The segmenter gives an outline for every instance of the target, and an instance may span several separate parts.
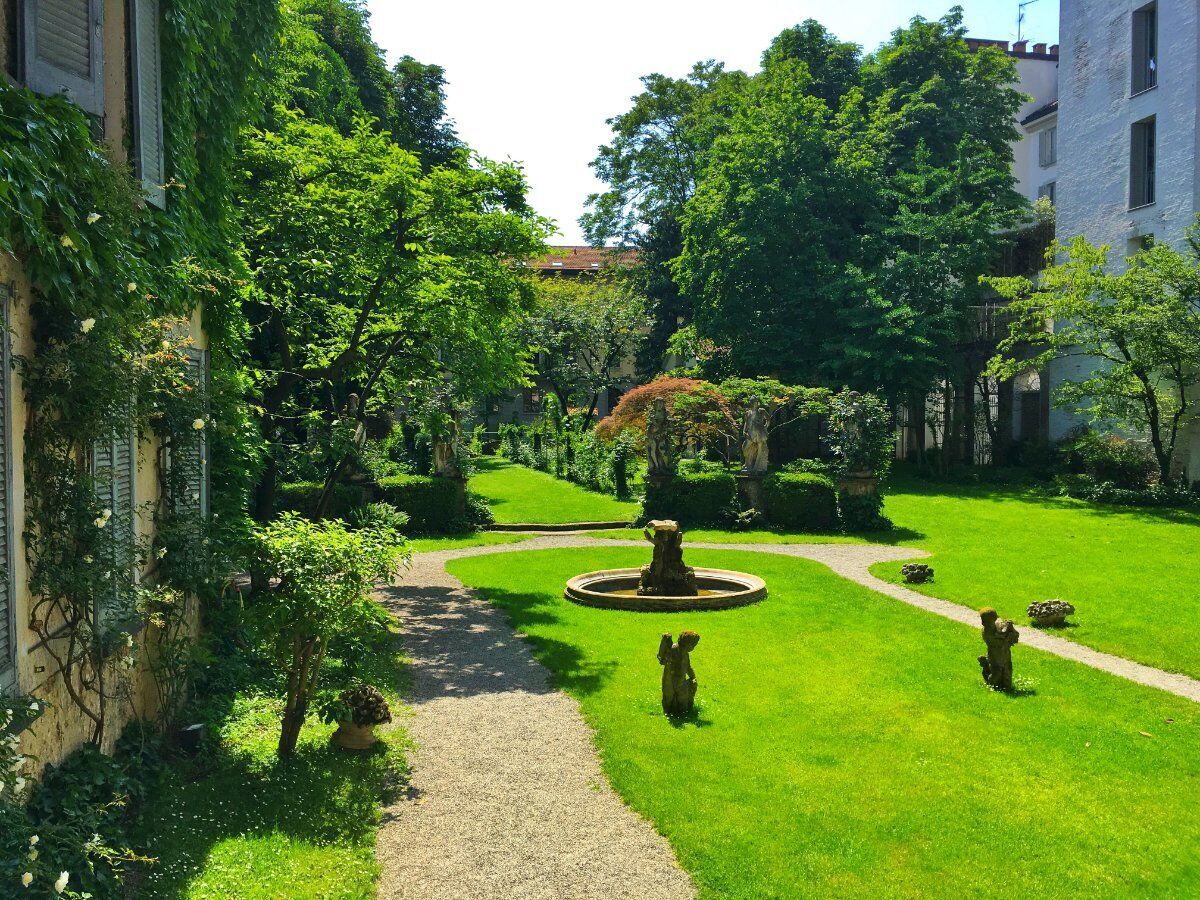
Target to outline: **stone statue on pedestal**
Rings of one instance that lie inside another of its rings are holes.
[[[639,596],[665,596],[670,597],[697,596],[698,592],[694,570],[684,564],[682,556],[682,534],[677,523],[669,520],[650,521],[644,531],[645,538],[654,546],[652,562],[642,568],[637,592]]]
[[[756,401],[745,413],[743,428],[743,471],[750,474],[766,474],[768,467],[768,448],[770,412]]]
[[[672,450],[669,416],[665,399],[660,397],[655,399],[647,413],[646,428],[646,449],[648,464],[648,476],[668,476],[673,473]]]
[[[434,474],[440,477],[451,478],[461,478],[461,471],[458,463],[461,441],[461,431],[458,421],[454,416],[450,416],[444,429],[435,436],[433,443],[433,452]]]
[[[662,636],[658,652],[658,660],[663,667],[662,686],[662,707],[665,714],[678,716],[688,715],[693,711],[697,685],[695,673],[690,662],[690,653],[699,643],[699,635],[692,631],[682,631],[677,644],[673,642],[672,634],[667,633]]]
[[[987,648],[987,655],[978,657],[984,681],[990,686],[998,690],[1009,691],[1013,689],[1013,671],[1011,649],[1019,640],[1019,634],[1011,620],[1000,619],[996,610],[984,607],[980,612],[982,623],[982,635]]]

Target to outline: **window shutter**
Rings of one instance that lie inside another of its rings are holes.
[[[45,94],[63,93],[92,115],[103,115],[102,0],[24,0],[25,69],[28,85],[32,90]]]
[[[130,32],[132,43],[131,56],[133,68],[133,108],[135,112],[134,135],[139,174],[144,192],[149,202],[160,209],[165,208],[166,196],[163,184],[167,181],[163,137],[159,0],[132,0],[130,8],[132,17]]]
[[[133,575],[135,568],[135,528],[136,506],[135,489],[137,450],[136,445],[136,429],[131,426],[106,441],[98,442],[93,448],[93,474],[98,498],[112,513],[109,526],[114,529],[116,540],[114,558],[109,561],[113,571]],[[122,579],[114,576],[113,602],[119,601]],[[98,620],[104,612],[102,603],[96,611]]]
[[[15,661],[16,654],[15,641],[14,579],[12,569],[12,561],[14,556],[12,512],[10,501],[12,480],[11,445],[10,359],[10,345],[8,328],[11,302],[15,299],[12,285],[0,285],[0,318],[3,324],[3,332],[0,336],[0,568],[0,660],[0,688],[13,688],[16,682]]]
[[[209,504],[208,454],[209,450],[208,428],[192,432],[193,439],[181,442],[175,451],[171,464],[181,466],[184,474],[181,485],[186,495],[175,499],[176,509],[195,509],[201,519],[209,517]],[[208,351],[188,347],[187,352],[187,381],[207,399],[208,383]],[[207,401],[204,412],[207,418]]]

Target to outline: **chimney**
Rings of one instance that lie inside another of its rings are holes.
[[[1025,56],[1028,43],[1027,39],[1012,43],[1012,53],[1017,56]]]
[[[1058,57],[1060,48],[1059,44],[1054,44],[1049,47],[1049,55],[1056,57]]]
[[[1042,55],[1046,55],[1047,45],[1044,43],[1035,43],[1033,49],[1034,54]]]

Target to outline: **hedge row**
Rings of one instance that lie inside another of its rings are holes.
[[[379,479],[377,490],[355,485],[340,485],[336,487],[327,513],[327,517],[345,519],[354,509],[374,499],[389,503],[408,514],[410,533],[455,533],[470,529],[480,524],[484,514],[475,498],[468,498],[468,509],[462,509],[458,485],[449,479],[424,476],[402,475]],[[278,488],[276,506],[278,511],[294,511],[309,518],[314,514],[323,486],[320,482],[296,482],[282,485]]]
[[[647,482],[642,516],[647,519],[668,518],[690,526],[728,524],[738,511],[737,482],[734,474],[725,470],[681,471],[663,487]],[[760,510],[769,524],[802,531],[830,531],[838,526],[838,502],[836,486],[830,478],[818,474],[778,472],[764,478],[764,510]]]

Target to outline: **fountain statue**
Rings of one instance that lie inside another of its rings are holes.
[[[637,592],[638,596],[662,596],[677,597],[696,596],[698,592],[695,571],[683,563],[682,548],[682,535],[677,522],[669,520],[651,520],[643,531],[646,539],[653,544],[652,563],[641,568],[641,575]]]
[[[671,633],[663,633],[658,652],[658,661],[663,666],[662,687],[662,707],[665,714],[685,717],[693,711],[697,685],[695,673],[690,662],[690,653],[699,643],[699,635],[695,632],[686,630],[680,633],[678,643],[674,643]]]

